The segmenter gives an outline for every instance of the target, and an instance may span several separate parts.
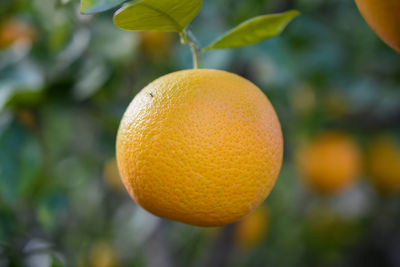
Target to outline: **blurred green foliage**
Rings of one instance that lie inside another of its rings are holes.
[[[112,11],[94,16],[79,14],[79,2],[70,0],[1,0],[0,5],[0,28],[12,18],[35,34],[19,35],[0,49],[0,266],[211,266],[400,266],[400,203],[398,195],[382,195],[368,181],[368,173],[364,173],[357,184],[347,191],[335,196],[322,196],[302,184],[295,162],[296,149],[319,132],[327,130],[340,130],[351,134],[364,149],[376,135],[387,134],[399,139],[400,103],[400,56],[379,40],[364,22],[352,1],[338,0],[232,0],[204,1],[202,9],[192,25],[200,42],[206,45],[222,33],[250,17],[295,8],[303,13],[281,36],[249,47],[236,50],[211,51],[204,56],[204,67],[225,69],[248,78],[265,91],[276,109],[281,121],[285,138],[285,161],[276,186],[266,202],[269,207],[270,219],[268,233],[261,244],[252,250],[244,251],[232,244],[232,226],[208,230],[159,219],[142,210],[131,200],[126,192],[110,184],[110,171],[104,172],[105,164],[115,157],[114,144],[120,118],[134,95],[145,85],[163,74],[190,67],[192,63],[189,48],[180,45],[177,35],[167,42],[165,38],[156,38],[156,50],[168,51],[152,55],[151,49],[145,49],[144,34],[121,31],[112,24]]]

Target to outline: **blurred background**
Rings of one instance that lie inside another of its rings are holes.
[[[161,219],[146,212],[132,201],[120,182],[115,160],[115,139],[121,117],[128,104],[139,90],[159,76],[193,66],[189,48],[180,44],[177,35],[172,33],[138,33],[122,31],[112,24],[113,10],[93,16],[79,14],[79,0],[0,0],[0,266],[83,266],[106,267],[131,266],[329,266],[400,266],[400,56],[378,39],[362,18],[352,0],[204,0],[203,8],[192,24],[194,33],[204,46],[220,34],[252,16],[283,11],[294,8],[302,12],[280,36],[246,48],[209,52],[204,57],[204,67],[223,69],[242,75],[257,84],[267,95],[275,107],[281,121],[285,140],[285,155],[281,174],[271,194],[258,210],[238,223],[224,227],[208,228],[196,227]]]

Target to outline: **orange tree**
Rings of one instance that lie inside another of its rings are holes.
[[[180,46],[175,37],[169,56],[152,56],[142,50],[142,34],[121,31],[111,23],[110,12],[93,16],[83,16],[76,12],[78,1],[28,0],[0,0],[0,21],[15,17],[33,27],[38,35],[30,42],[16,42],[0,50],[0,262],[8,261],[11,266],[24,266],[38,257],[61,256],[66,265],[89,266],[99,241],[109,247],[102,261],[118,263],[122,266],[143,266],[160,259],[165,248],[173,258],[173,266],[196,266],[207,254],[223,255],[229,242],[222,242],[222,250],[214,249],[214,238],[204,238],[198,233],[215,230],[188,226],[180,223],[166,223],[139,208],[119,186],[115,163],[109,164],[108,160],[115,157],[115,137],[122,114],[134,94],[150,80],[176,70],[181,66],[191,67],[190,50]],[[369,147],[369,135],[379,135],[383,131],[396,139],[398,130],[399,63],[398,56],[381,42],[366,25],[352,1],[220,0],[203,2],[202,11],[192,25],[202,43],[206,44],[228,25],[235,25],[249,17],[264,12],[276,12],[292,8],[299,9],[305,14],[289,27],[284,36],[243,49],[206,52],[203,65],[219,69],[229,69],[253,82],[266,92],[279,115],[285,137],[285,158],[280,176],[268,200],[271,213],[268,235],[253,249],[232,253],[228,260],[235,266],[351,266],[364,259],[366,265],[387,266],[396,259],[396,246],[398,238],[398,199],[395,195],[384,194],[380,203],[365,179],[361,179],[350,191],[324,199],[302,190],[292,160],[296,150],[296,139],[307,140],[318,131],[339,130],[351,135],[361,147]],[[354,231],[336,220],[328,219],[330,225],[339,227],[339,234],[333,238],[318,229],[326,229],[326,223],[318,224],[321,216],[305,218],[305,211],[311,208],[325,209],[333,203],[342,216],[343,208],[352,218],[345,217],[345,224],[356,222],[355,233],[364,228],[361,236],[352,238]],[[114,255],[120,261],[107,261],[107,255]],[[43,246],[36,256],[34,246]],[[356,240],[345,244],[347,237]],[[40,241],[49,244],[46,249]]]

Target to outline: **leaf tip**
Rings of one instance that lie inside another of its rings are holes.
[[[293,18],[298,16],[302,13],[298,10],[292,9],[294,10],[290,10],[286,12],[291,15],[292,19]]]
[[[121,27],[119,19],[119,15],[126,7],[126,5],[123,5],[123,6],[116,10],[113,15],[112,20],[114,25],[119,28],[123,29],[125,28]]]
[[[97,10],[90,5],[87,1],[83,0],[82,0],[80,4],[80,8],[79,12],[84,15],[89,15],[97,12]]]
[[[80,6],[79,12],[82,14],[86,14],[86,8],[83,2],[84,1],[81,1]]]

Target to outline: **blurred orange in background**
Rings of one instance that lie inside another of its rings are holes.
[[[366,157],[366,168],[371,180],[371,181],[378,191],[385,193],[400,193],[400,146],[392,136],[384,135],[375,138],[368,147]]]
[[[36,128],[37,124],[36,119],[33,113],[28,109],[20,108],[22,109],[17,110],[16,113],[16,117],[17,119],[21,124],[29,129],[33,130]]]
[[[267,209],[263,206],[257,209],[249,215],[245,217],[237,223],[235,235],[236,244],[243,249],[251,249],[255,247],[261,243],[264,239],[268,230],[269,224],[269,213]]]
[[[20,19],[14,18],[6,18],[0,25],[0,49],[7,47],[18,41],[21,42],[30,42],[34,41],[37,36],[37,31],[33,27],[33,26],[24,21]]]
[[[346,134],[338,132],[327,132],[318,136],[300,150],[298,157],[298,164],[299,170],[303,177],[306,183],[316,191],[322,193],[336,193],[344,190],[351,186],[358,177],[360,173],[361,157],[359,149],[356,143]]]
[[[120,266],[118,256],[114,248],[108,243],[104,241],[99,241],[93,245],[90,251],[89,258],[89,266],[92,267],[116,267]]]
[[[175,34],[170,32],[146,31],[140,33],[140,49],[146,56],[150,58],[155,59],[163,57],[168,56],[173,44]]]
[[[120,192],[125,190],[119,174],[117,163],[115,158],[111,158],[105,162],[103,171],[103,175],[105,183],[109,189],[110,188],[113,191]]]

